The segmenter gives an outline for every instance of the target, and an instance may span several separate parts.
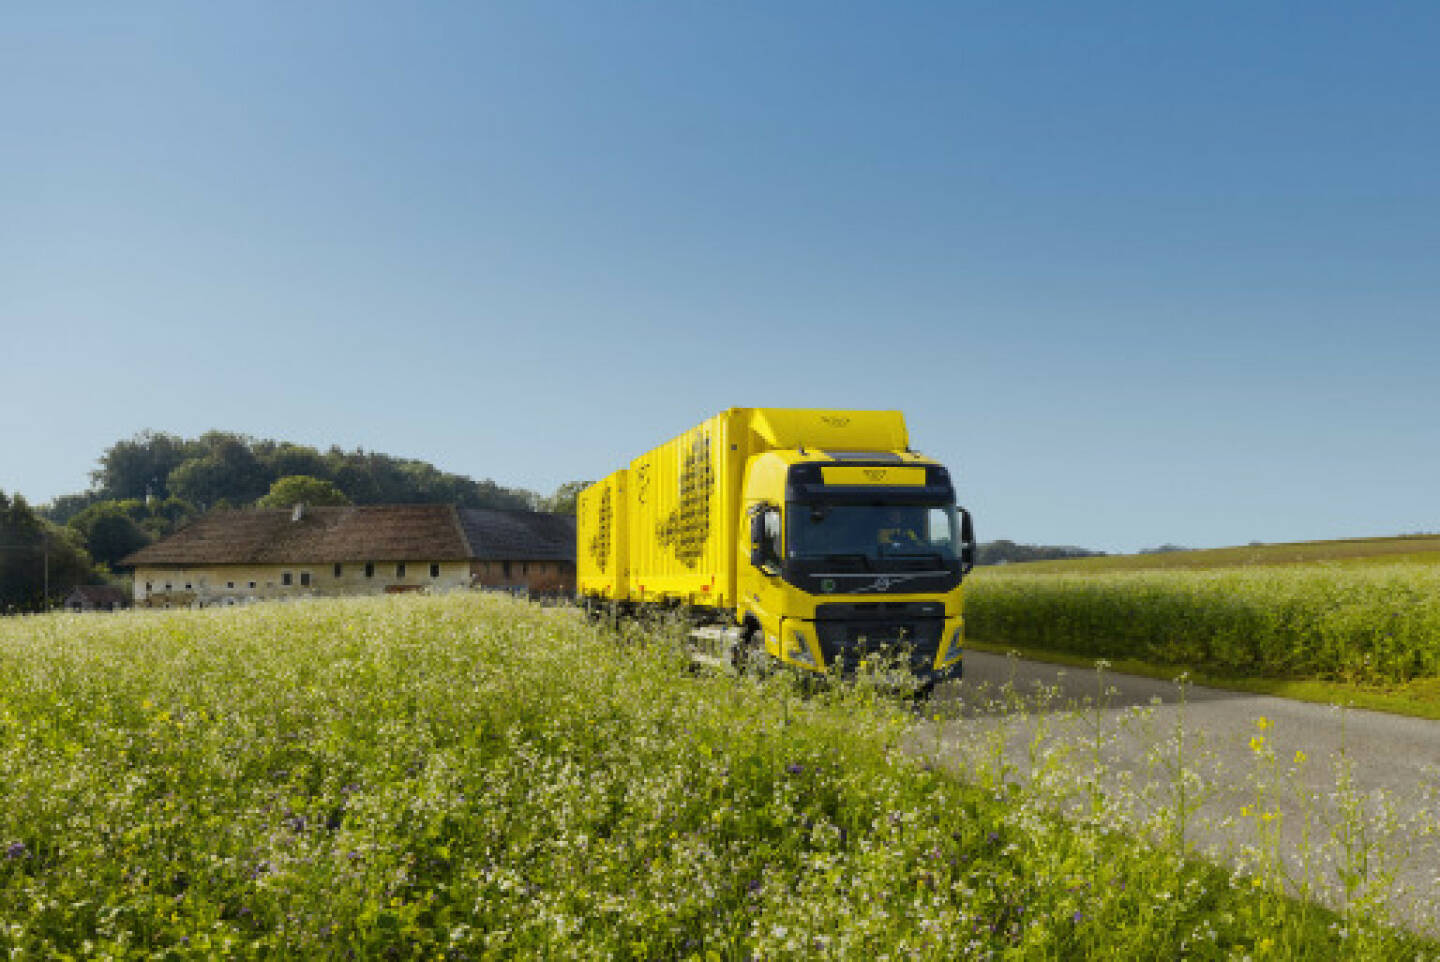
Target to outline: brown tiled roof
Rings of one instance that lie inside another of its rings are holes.
[[[122,559],[121,566],[182,566],[216,564],[264,564],[464,560],[473,557],[453,505],[379,505],[305,508],[301,520],[292,520],[292,510],[223,510],[210,512],[167,537]]]
[[[576,520],[574,516],[531,511],[463,508],[459,510],[460,520],[472,550],[472,558],[479,560],[547,561],[552,560],[574,562],[576,557]]]
[[[124,604],[129,602],[131,596],[125,590],[119,587],[107,585],[82,585],[75,587],[71,593],[66,599],[67,604],[73,599],[78,599],[93,604]]]

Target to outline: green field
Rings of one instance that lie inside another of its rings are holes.
[[[1321,678],[1360,683],[1399,683],[1440,676],[1440,566],[1417,564],[1363,566],[1309,565],[1106,572],[1078,569],[1047,573],[1012,573],[1008,568],[988,570],[970,580],[966,600],[967,632],[977,640],[1107,659],[1133,659],[1230,675],[1276,678]]]
[[[980,569],[983,573],[1002,569],[1008,574],[1103,573],[1107,572],[1176,569],[1201,569],[1246,566],[1283,566],[1326,562],[1343,565],[1402,564],[1440,564],[1440,535],[1419,534],[1406,536],[1252,545],[1200,550],[1128,555],[1112,555],[1073,559],[1021,563]]]
[[[1013,783],[958,779],[899,747],[917,724],[911,710],[859,683],[804,697],[786,674],[762,679],[690,675],[664,626],[615,634],[583,624],[575,612],[468,594],[260,605],[256,608],[0,619],[0,951],[12,958],[840,958],[1397,958],[1435,949],[1381,926],[1367,908],[1337,916],[1282,895],[1278,877],[1234,875],[1181,857],[1185,849],[1145,845],[1098,821],[1064,821]]]

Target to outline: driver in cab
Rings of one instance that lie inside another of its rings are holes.
[[[908,512],[898,506],[886,509],[883,526],[879,529],[878,540],[881,548],[901,548],[921,545],[921,537],[912,512]]]

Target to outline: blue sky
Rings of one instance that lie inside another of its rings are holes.
[[[1439,530],[1440,130],[1440,6],[1433,4],[624,3],[338,4],[8,4],[0,22],[0,488],[39,502],[81,488],[104,447],[145,428],[194,435],[210,428],[429,459],[442,468],[545,491],[571,479],[597,477],[718,409],[740,405],[902,408],[915,446],[953,466],[982,537],[1127,550],[1168,542],[1200,546]]]

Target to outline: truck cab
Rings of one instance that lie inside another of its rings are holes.
[[[926,683],[959,675],[962,651],[961,580],[974,564],[975,542],[969,512],[957,507],[949,473],[944,467],[911,451],[828,451],[799,449],[769,451],[751,456],[744,472],[742,527],[736,542],[750,548],[738,559],[736,612],[749,644],[789,664],[816,671],[853,671],[863,658],[876,655],[906,659],[912,673]]]

